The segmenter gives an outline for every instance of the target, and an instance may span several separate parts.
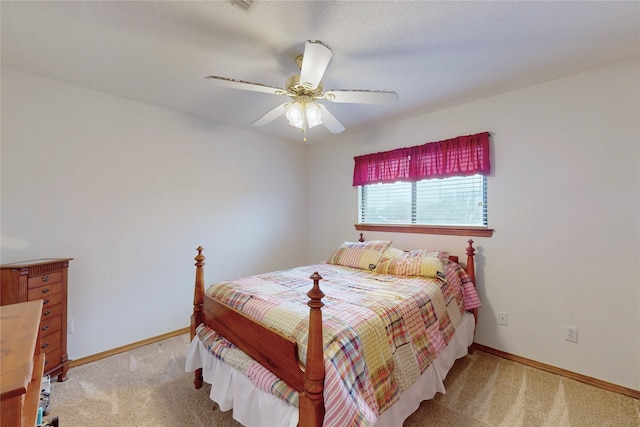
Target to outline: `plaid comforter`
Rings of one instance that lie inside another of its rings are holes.
[[[248,277],[213,285],[207,290],[207,294],[294,338],[298,342],[300,361],[306,360],[309,309],[306,295],[312,283],[309,277],[316,270],[323,276],[320,286],[326,296],[323,300],[323,335],[325,358],[325,426],[370,426],[375,424],[378,416],[397,401],[403,391],[416,381],[449,342],[465,311],[479,306],[479,300],[467,273],[456,263],[448,262],[446,266],[446,280],[412,276],[406,277],[379,275],[367,271],[323,263]],[[197,329],[198,336],[213,355],[240,370],[258,387],[294,405],[298,404],[298,393],[205,325]]]

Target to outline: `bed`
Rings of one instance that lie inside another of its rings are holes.
[[[420,402],[444,391],[443,380],[456,359],[464,356],[471,345],[480,303],[475,289],[474,248],[470,239],[466,251],[467,259],[464,269],[456,258],[443,251],[427,250],[402,251],[393,247],[390,241],[364,241],[362,234],[358,242],[344,242],[326,262],[218,283],[205,288],[203,248],[198,248],[190,344],[185,369],[195,373],[194,386],[201,389],[203,381],[212,384],[210,397],[225,411],[233,408],[233,417],[246,426],[387,426],[398,425],[419,407]]]

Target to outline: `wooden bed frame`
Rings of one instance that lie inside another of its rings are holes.
[[[205,257],[202,253],[203,247],[197,247],[198,255],[194,258],[196,269],[194,299],[194,307],[190,326],[191,340],[195,337],[197,327],[203,322],[231,342],[293,388],[299,393],[299,427],[322,427],[325,412],[323,395],[324,383],[324,363],[322,333],[322,299],[324,295],[319,286],[319,282],[322,278],[316,271],[310,278],[314,284],[307,294],[310,299],[307,304],[310,308],[307,359],[305,369],[298,357],[297,343],[291,338],[268,326],[246,316],[242,313],[206,295],[203,269]],[[475,285],[475,274],[473,241],[469,240],[466,250],[467,260],[465,269]],[[196,389],[201,388],[203,382],[202,369],[197,369],[195,373],[194,385]],[[458,256],[450,256],[451,260],[458,262]],[[477,321],[477,309],[473,309],[473,313]],[[365,241],[361,232],[359,241]]]

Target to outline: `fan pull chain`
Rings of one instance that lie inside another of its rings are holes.
[[[303,134],[303,142],[305,143],[307,142],[306,133],[306,126],[303,126],[302,130]]]

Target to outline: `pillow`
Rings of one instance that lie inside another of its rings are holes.
[[[449,259],[450,253],[446,251],[432,250],[422,249],[418,249],[413,251],[412,251],[428,257],[435,257],[439,258],[442,262],[446,264],[446,263]]]
[[[389,258],[385,257],[380,260],[375,270],[377,274],[405,276],[420,276],[439,279],[446,280],[444,264],[440,258],[432,256],[426,256],[419,250],[404,253],[402,257]]]
[[[385,251],[390,247],[392,241],[385,241],[373,240],[362,242],[351,242],[345,241],[332,255],[326,263],[362,269],[374,269]]]
[[[401,257],[405,255],[405,251],[394,247],[389,247],[384,253],[382,257],[383,258],[396,258]]]

